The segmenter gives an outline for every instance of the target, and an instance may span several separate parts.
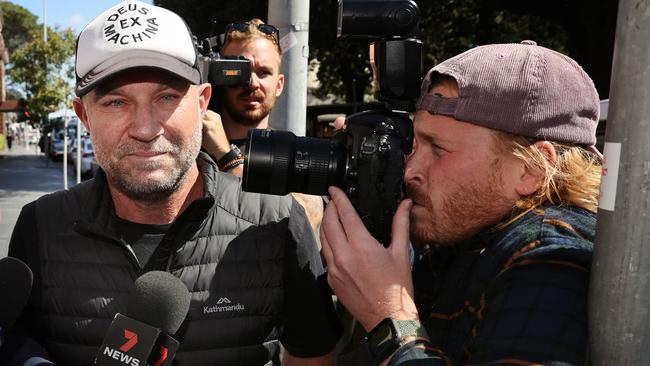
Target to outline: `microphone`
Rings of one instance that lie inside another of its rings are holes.
[[[33,274],[30,268],[23,262],[16,258],[10,257],[0,258],[0,294],[6,294],[0,302],[0,347],[2,346],[4,332],[12,326],[21,314],[28,300],[31,293],[33,278]]]
[[[46,353],[38,343],[27,336],[6,333],[18,319],[27,303],[31,293],[33,281],[33,274],[30,268],[22,261],[13,257],[5,257],[0,260],[0,294],[6,294],[0,304],[0,365],[28,365],[33,366],[54,365],[47,357]]]
[[[129,299],[128,309],[125,315],[117,313],[107,332],[102,345],[94,361],[95,365],[106,366],[170,366],[180,343],[170,336],[177,332],[188,312],[190,303],[190,294],[186,286],[178,278],[167,272],[159,271],[152,271],[144,274],[135,281],[135,290]]]

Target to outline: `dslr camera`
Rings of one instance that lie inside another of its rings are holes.
[[[217,36],[208,37],[200,41],[195,40],[196,48],[199,54],[198,61],[199,69],[203,83],[210,82],[214,91],[217,87],[228,86],[244,86],[249,85],[251,77],[251,65],[249,60],[242,56],[221,56],[220,51],[223,45],[224,35],[222,34]],[[209,109],[214,110],[220,110],[216,104],[218,98],[211,98],[209,105]]]
[[[339,0],[337,32],[338,38],[359,39],[371,42],[371,62],[375,74],[376,98],[384,104],[382,108],[353,114],[346,118],[346,127],[331,139],[300,137],[286,131],[253,129],[249,130],[242,184],[245,191],[283,195],[293,191],[316,195],[326,195],[328,186],[337,186],[345,191],[370,233],[385,246],[390,245],[392,219],[402,197],[405,161],[412,148],[413,130],[409,112],[414,110],[415,101],[419,95],[422,72],[422,43],[415,38],[419,16],[417,4],[411,0],[389,0],[379,1],[357,0]]]

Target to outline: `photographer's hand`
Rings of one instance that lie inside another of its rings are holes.
[[[321,227],[321,240],[323,252],[328,268],[328,282],[338,298],[367,331],[371,330],[383,319],[389,317],[400,320],[417,320],[418,314],[413,299],[413,287],[409,255],[409,214],[412,203],[408,198],[402,201],[393,219],[392,228],[392,241],[389,247],[385,248],[369,233],[346,195],[339,188],[329,187],[331,200],[326,209]]]
[[[227,153],[230,151],[230,144],[224,129],[222,120],[220,115],[212,110],[208,110],[203,119],[202,136],[202,146],[212,158],[216,161],[222,158]],[[228,171],[228,172],[235,175],[242,176],[243,172],[243,166],[240,165]]]
[[[345,128],[345,121],[346,117],[340,116],[335,119],[333,123],[335,130],[339,131]]]

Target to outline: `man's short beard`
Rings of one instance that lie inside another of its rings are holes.
[[[138,181],[125,166],[106,157],[103,151],[96,151],[98,162],[108,162],[108,164],[102,164],[109,180],[117,190],[134,201],[153,203],[163,202],[172,194],[179,189],[186,180],[191,167],[195,162],[201,146],[201,129],[197,128],[192,138],[191,144],[183,146],[177,141],[165,141],[148,146],[150,150],[166,151],[174,157],[176,163],[163,180],[156,180]],[[137,150],[142,143],[135,142],[118,146],[118,156],[124,156],[130,151]],[[156,168],[157,163],[153,162],[149,166],[145,165],[144,168]]]
[[[410,229],[411,241],[419,246],[427,244],[436,244],[451,245],[456,244],[477,234],[482,230],[495,224],[502,220],[504,215],[508,215],[514,207],[514,202],[510,202],[500,190],[504,183],[501,177],[501,165],[499,159],[492,161],[489,176],[482,182],[466,183],[458,186],[445,197],[438,205],[438,210],[435,210],[434,205],[427,193],[407,184],[408,196],[425,208],[427,213],[426,217],[419,217],[429,222],[412,222]]]
[[[220,104],[222,113],[224,112],[231,118],[234,123],[249,127],[255,127],[269,115],[275,104],[276,98],[273,96],[264,100],[259,109],[248,111],[249,110],[241,111],[234,106],[227,102],[224,93],[218,93],[220,96]]]
[[[176,175],[170,175],[168,180],[160,182],[154,182],[157,184],[152,184],[152,182],[143,182],[140,184],[123,178],[129,172],[122,172],[119,168],[113,171],[111,181],[118,190],[126,196],[135,201],[153,203],[158,203],[164,201],[179,188],[186,178],[189,171],[189,166],[185,166],[180,168],[180,174]]]

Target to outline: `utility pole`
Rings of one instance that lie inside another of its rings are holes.
[[[68,131],[69,121],[67,107],[64,113],[64,130],[63,153],[63,171],[64,189],[68,190],[68,169],[67,171],[68,163],[68,153],[67,149],[68,145]]]
[[[282,53],[282,60],[281,73],[285,75],[284,91],[278,99],[270,117],[270,126],[276,129],[289,130],[300,136],[304,136],[306,129],[307,83],[309,48],[308,44],[309,26],[309,0],[269,0],[268,13],[268,23],[277,27],[280,31]]]
[[[81,158],[82,154],[81,147],[81,130],[82,124],[80,120],[76,118],[76,182],[78,185],[81,181]],[[66,102],[66,111],[68,106]]]
[[[44,44],[47,44],[47,36],[46,15],[46,0],[43,0],[43,38]],[[45,149],[45,153],[46,167],[49,167],[49,151],[50,147],[49,146],[51,143],[50,139],[45,138],[45,144],[48,145]],[[45,69],[45,73],[47,73],[47,59],[45,59]],[[45,119],[47,122],[47,116],[46,114]]]
[[[619,4],[612,75],[612,84],[604,151],[605,163],[601,185],[594,255],[592,266],[589,303],[590,321],[590,352],[592,365],[647,365],[650,346],[650,328],[647,321],[650,309],[650,182],[650,67],[650,0],[620,0]]]
[[[47,35],[46,16],[46,6],[47,0],[43,0],[43,37],[44,43],[47,43]]]

